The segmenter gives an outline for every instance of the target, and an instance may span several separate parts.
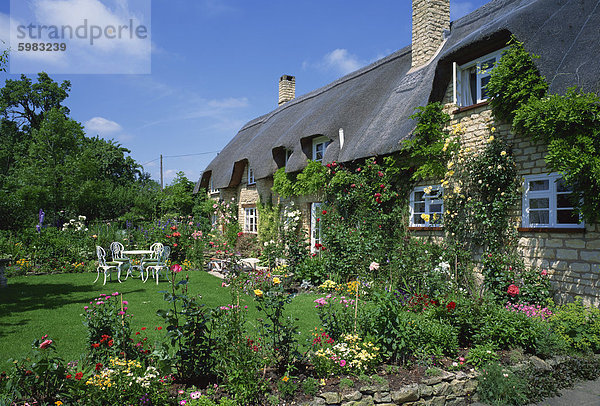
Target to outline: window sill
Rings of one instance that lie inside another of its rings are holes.
[[[256,182],[252,182],[254,183],[247,183],[247,187],[251,187],[256,186]]]
[[[413,227],[408,227],[408,230],[411,231],[442,231],[443,229],[443,227],[421,227],[411,226]]]
[[[517,232],[524,232],[547,233],[585,233],[585,228],[579,227],[560,228],[556,228],[547,227],[549,228],[541,227],[519,227]]]
[[[452,114],[456,114],[475,109],[483,106],[487,106],[489,103],[489,101],[484,101],[479,103],[467,106],[461,107],[460,107],[452,112]]]

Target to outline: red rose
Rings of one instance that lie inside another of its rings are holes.
[[[71,374],[67,374],[65,378],[66,379],[71,379],[72,377],[72,375]]]
[[[446,307],[447,307],[448,311],[454,310],[456,307],[456,303],[453,301],[452,301],[448,303]]]
[[[81,380],[83,376],[83,373],[81,372],[79,372],[75,374],[75,379],[77,380]]]
[[[328,211],[324,210],[322,212],[323,215],[327,214],[327,212]]]
[[[507,293],[512,297],[514,297],[519,294],[519,287],[513,284],[511,284],[508,288]]]
[[[243,235],[243,232],[238,232],[237,235],[239,237]]]
[[[101,345],[98,343],[94,343],[90,346],[92,346],[92,348],[97,348]]]
[[[95,370],[98,371],[103,367],[103,364],[101,363],[97,363],[95,366]]]
[[[383,177],[385,175],[380,171],[378,171],[378,175],[379,177]]]
[[[174,231],[175,230],[177,230],[177,226],[171,226],[170,229]]]

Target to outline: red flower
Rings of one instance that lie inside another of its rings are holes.
[[[101,345],[98,343],[94,343],[90,345],[92,346],[90,347],[95,348],[97,348]]]
[[[177,230],[177,226],[173,225],[175,226],[171,226],[170,229],[174,231]]]
[[[103,364],[101,363],[97,363],[95,366],[95,370],[98,371],[103,367]]]
[[[77,372],[75,375],[75,379],[77,380],[81,380],[83,376],[83,373],[81,372]]]
[[[360,172],[361,170],[361,168],[357,168],[357,172]]]
[[[511,284],[508,288],[507,293],[512,297],[514,297],[519,294],[519,287],[513,284]]]
[[[52,340],[48,339],[46,339],[41,343],[39,347],[40,349],[44,349],[48,347],[52,344]]]
[[[173,273],[178,273],[182,271],[182,267],[179,264],[175,264],[171,267],[171,271],[175,272]],[[146,328],[142,328],[143,331]]]
[[[175,243],[174,242],[173,247],[177,247],[178,245],[179,244]]]
[[[384,184],[380,184],[380,188],[385,188],[385,185]]]
[[[146,330],[146,327],[142,327],[141,330]]]
[[[239,237],[241,237],[243,234],[243,232],[238,232],[237,235]]]
[[[112,347],[113,343],[113,340],[112,339],[108,341],[108,346],[111,347]]]
[[[447,307],[448,311],[454,310],[456,307],[456,303],[453,301],[452,301],[448,303],[446,307]]]
[[[385,175],[380,171],[378,171],[378,175],[379,177],[383,177]]]
[[[71,379],[72,377],[72,375],[71,374],[67,374],[65,377],[65,379]]]
[[[157,327],[157,330],[162,330],[162,326],[158,326],[160,327]]]
[[[174,237],[179,237],[182,235],[178,232],[175,232],[171,235]]]
[[[327,212],[328,211],[324,210],[322,212],[323,215],[327,214]]]

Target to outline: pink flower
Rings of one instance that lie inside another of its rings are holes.
[[[549,272],[545,269],[544,268],[541,272],[541,273],[542,276],[546,276],[548,273]]]
[[[512,297],[514,297],[519,294],[519,287],[513,284],[511,284],[508,288],[507,293]]]
[[[182,271],[182,267],[178,264],[174,264],[171,268],[172,271],[176,273],[178,273]]]
[[[122,303],[125,305],[128,305],[128,301],[124,300]]]
[[[126,314],[125,311],[119,311],[118,314],[121,315],[125,315]]]
[[[342,359],[343,360],[340,360],[339,364],[341,367],[345,367],[346,363],[346,361]]]
[[[46,339],[41,343],[39,347],[40,349],[44,349],[48,347],[52,344],[53,341],[49,339]]]

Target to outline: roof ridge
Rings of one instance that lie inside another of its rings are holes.
[[[281,112],[292,106],[311,99],[320,95],[331,89],[357,78],[383,65],[394,61],[397,59],[405,56],[411,52],[411,46],[409,45],[369,64],[369,65],[363,67],[321,87],[285,103],[274,110],[246,123],[238,132],[254,127],[255,125],[264,123]]]

